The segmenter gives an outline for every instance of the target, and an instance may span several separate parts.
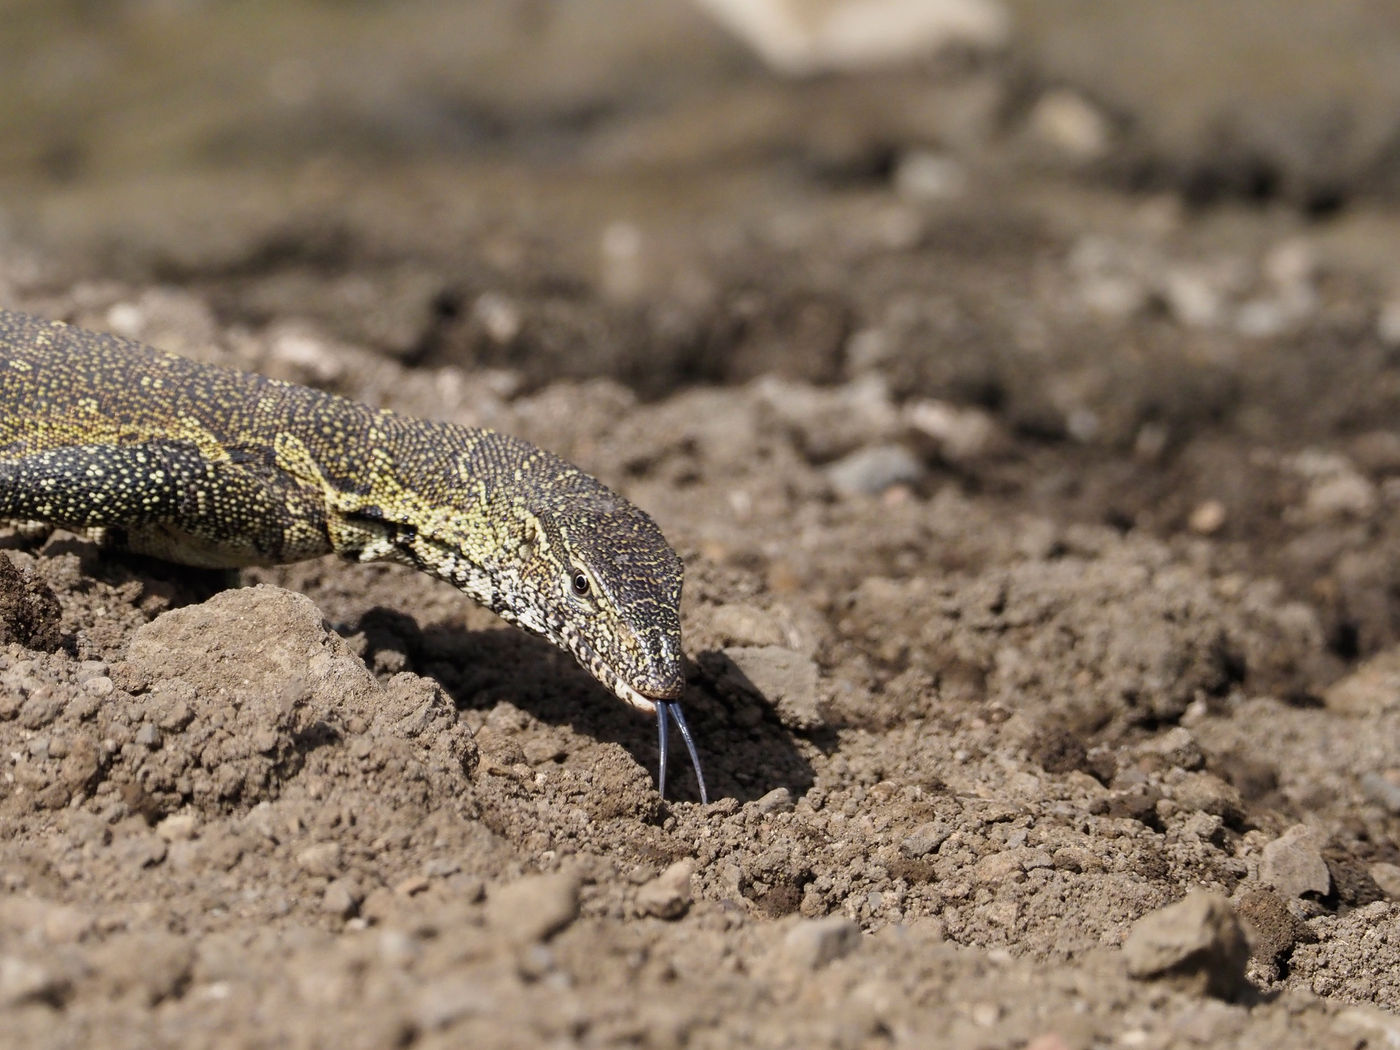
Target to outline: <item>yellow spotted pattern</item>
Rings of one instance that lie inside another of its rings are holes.
[[[681,562],[650,517],[590,476],[546,451],[503,433],[402,416],[293,384],[197,363],[131,341],[0,310],[0,518],[39,520],[77,529],[99,529],[117,546],[184,564],[218,568],[281,563],[334,552],[358,560],[389,559],[410,564],[451,583],[507,620],[563,646],[618,696],[643,709],[679,695],[683,685],[680,630]]]

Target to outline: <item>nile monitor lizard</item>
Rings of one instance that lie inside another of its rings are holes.
[[[683,571],[679,558],[648,515],[583,472],[547,451],[499,432],[398,415],[305,387],[194,362],[120,338],[0,310],[0,518],[35,519],[71,528],[102,531],[106,539],[128,550],[194,566],[221,568],[284,563],[334,552],[359,561],[386,559],[412,565],[455,586],[503,618],[570,651],[593,676],[632,706],[657,717],[660,752],[659,788],[665,794],[668,722],[674,719],[691,754],[702,800],[707,800],[698,757],[679,704],[684,682],[679,613]]]

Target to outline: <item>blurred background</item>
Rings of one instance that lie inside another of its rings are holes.
[[[1374,0],[1118,0],[656,0],[477,0],[469,3],[357,0],[5,0],[0,6],[0,299],[181,347],[235,325],[257,332],[285,318],[407,366],[499,370],[518,393],[561,379],[608,376],[651,400],[691,386],[775,377],[875,394],[881,405],[934,404],[901,440],[918,462],[888,475],[927,484],[927,471],[1059,516],[1239,542],[1242,562],[1283,577],[1331,610],[1335,650],[1349,658],[1398,635],[1395,541],[1382,511],[1400,476],[1399,353],[1400,7]],[[335,369],[290,361],[284,372],[335,387]],[[823,464],[850,450],[841,440],[810,442],[809,455]],[[1336,568],[1365,526],[1367,555]]]

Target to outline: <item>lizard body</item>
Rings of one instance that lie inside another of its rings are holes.
[[[362,561],[387,559],[414,566],[457,587],[501,617],[570,651],[596,679],[634,707],[657,716],[662,752],[660,786],[664,794],[667,719],[675,720],[687,743],[704,798],[700,767],[677,701],[684,687],[679,610],[683,573],[680,560],[649,516],[584,472],[546,451],[504,433],[400,415],[295,384],[198,363],[120,338],[0,309],[0,518],[36,519],[71,528],[102,530],[110,541],[138,553],[195,566],[223,568],[284,563],[331,553]]]

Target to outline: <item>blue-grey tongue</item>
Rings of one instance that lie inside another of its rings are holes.
[[[661,797],[665,797],[668,764],[669,742],[669,722],[674,719],[689,753],[692,763],[702,804],[708,804],[708,795],[698,754],[693,738],[678,701],[661,701],[656,703],[658,727],[659,759],[659,771],[658,784]]]

